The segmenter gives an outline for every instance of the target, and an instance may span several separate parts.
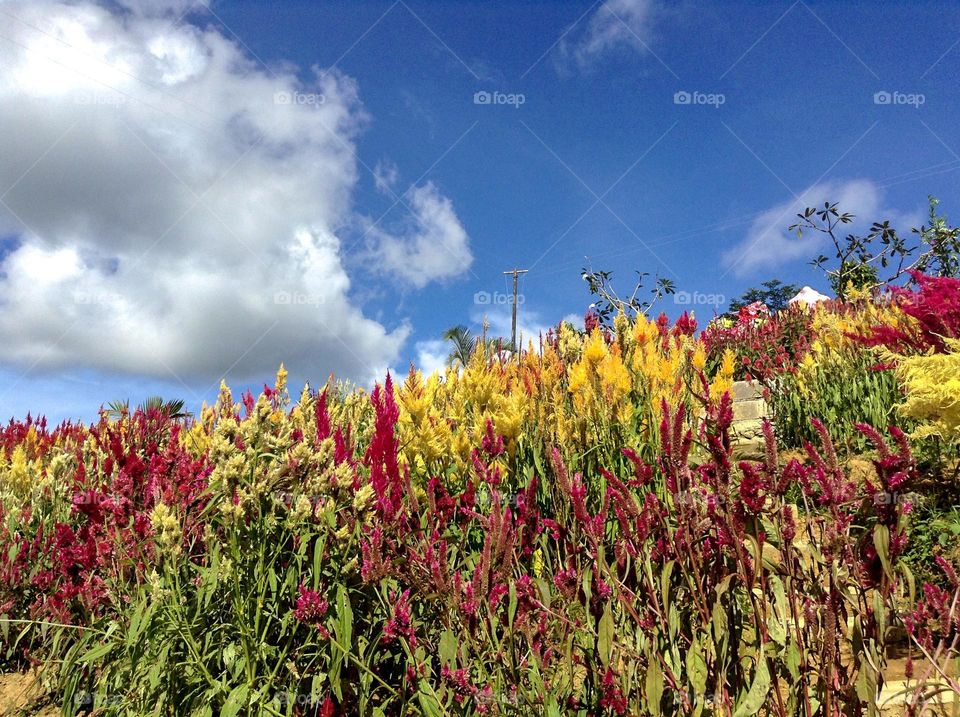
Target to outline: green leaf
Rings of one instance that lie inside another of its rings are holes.
[[[734,717],[750,717],[756,714],[764,704],[771,685],[770,677],[765,658],[762,652],[758,656],[757,668],[752,685],[747,693],[738,704],[734,713]]]
[[[801,656],[799,646],[792,640],[786,650],[784,662],[791,677],[795,682],[799,680],[800,674]]]
[[[108,642],[97,646],[85,653],[78,661],[78,662],[90,664],[99,660],[110,652],[112,645]]]
[[[338,625],[337,631],[339,640],[345,649],[349,649],[352,641],[353,614],[347,590],[342,584],[337,587]]]
[[[421,680],[418,695],[418,700],[423,711],[423,713],[429,717],[442,717],[443,712],[439,703],[432,693],[430,686],[425,680]]]
[[[449,630],[444,630],[440,637],[439,644],[439,654],[442,663],[449,666],[454,666],[458,648],[458,642],[454,633]]]
[[[786,615],[783,613],[777,614],[777,611],[771,611],[768,617],[767,624],[767,628],[768,634],[774,643],[783,648],[786,644],[787,633],[786,622]]]
[[[548,700],[545,711],[546,717],[561,717],[562,713],[555,697],[551,695]]]
[[[546,580],[542,578],[538,578],[535,582],[538,587],[540,594],[540,599],[545,608],[549,608],[551,604],[551,592],[550,583]]]
[[[236,686],[229,694],[220,712],[220,717],[235,717],[247,706],[249,689],[247,684]]]
[[[601,662],[604,667],[608,666],[612,655],[612,651],[615,625],[609,601],[605,606],[603,614],[599,622],[598,633],[597,646]]]
[[[321,540],[317,539],[314,544],[313,565],[313,572],[314,584],[313,588],[315,589],[319,586],[317,584],[322,574],[322,558],[323,548]]]
[[[676,562],[670,559],[664,567],[661,573],[661,597],[663,606],[668,606],[670,602],[670,582],[673,568]]]
[[[869,665],[863,662],[856,681],[856,691],[857,695],[862,701],[868,705],[873,705],[876,703],[877,691],[877,683],[876,676],[873,669]]]
[[[686,667],[690,683],[695,695],[700,696],[704,695],[706,691],[707,675],[707,665],[699,642],[695,641],[686,655]]]
[[[657,717],[661,714],[661,701],[664,689],[664,678],[659,663],[653,660],[647,670],[645,684],[646,690],[647,706],[652,716]]]
[[[874,545],[881,561],[884,572],[892,579],[893,575],[889,558],[889,548],[890,538],[889,529],[884,525],[876,525],[874,529],[873,536]]]
[[[668,629],[671,640],[675,642],[679,633],[681,625],[680,617],[675,605],[671,604],[668,609]]]

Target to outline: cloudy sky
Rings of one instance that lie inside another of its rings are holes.
[[[42,412],[54,420],[92,417],[102,402],[157,394],[184,398],[192,408],[213,396],[222,376],[236,387],[259,386],[285,361],[295,382],[322,383],[330,373],[366,385],[415,361],[431,368],[443,360],[442,330],[461,322],[478,330],[486,314],[495,333],[509,334],[508,268],[529,268],[522,281],[521,330],[532,337],[565,316],[580,316],[590,300],[579,274],[586,263],[626,282],[634,270],[657,273],[712,301],[696,308],[701,319],[751,285],[773,277],[826,289],[807,262],[823,248],[786,232],[795,212],[830,199],[866,225],[885,218],[904,230],[923,222],[927,194],[939,196],[947,216],[960,217],[959,5],[951,3],[730,2],[711,4],[636,0],[485,2],[258,2],[242,0],[0,1],[0,418]],[[671,316],[689,307],[664,305]]]

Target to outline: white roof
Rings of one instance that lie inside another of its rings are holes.
[[[802,302],[808,305],[811,305],[822,301],[826,301],[831,298],[815,290],[808,286],[804,286],[798,294],[789,300],[788,304],[793,304],[797,302]]]

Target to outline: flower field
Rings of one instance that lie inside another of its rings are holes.
[[[64,713],[187,715],[819,715],[878,714],[889,645],[899,644],[913,656],[907,670],[960,694],[956,679],[960,633],[959,537],[940,539],[917,517],[957,507],[960,442],[960,281],[916,275],[912,287],[769,314],[755,306],[699,330],[695,320],[617,316],[607,327],[588,316],[586,332],[564,324],[518,355],[477,350],[465,366],[441,374],[389,376],[370,392],[333,383],[292,396],[283,367],[260,395],[233,396],[224,384],[216,402],[191,419],[155,407],[102,415],[93,426],[14,420],[0,432],[0,656],[6,672],[38,667],[42,684]],[[733,381],[759,380],[772,411],[760,452],[746,455],[731,437]],[[904,699],[918,715],[934,689],[919,682]]]

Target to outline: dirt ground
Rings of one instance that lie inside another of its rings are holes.
[[[37,683],[36,676],[32,674],[15,673],[11,674],[0,674],[0,717],[55,717],[61,713],[43,694]]]
[[[12,673],[14,674],[0,674],[0,717],[56,717],[61,712],[40,689],[35,674]],[[893,695],[903,688],[906,677],[905,672],[907,656],[905,651],[894,651],[890,656],[885,674],[887,685],[884,691],[884,695]],[[900,701],[895,698],[883,710],[884,717],[900,717],[905,713]],[[926,714],[952,716],[960,713],[960,697],[955,706],[958,712],[953,712],[954,704]]]

